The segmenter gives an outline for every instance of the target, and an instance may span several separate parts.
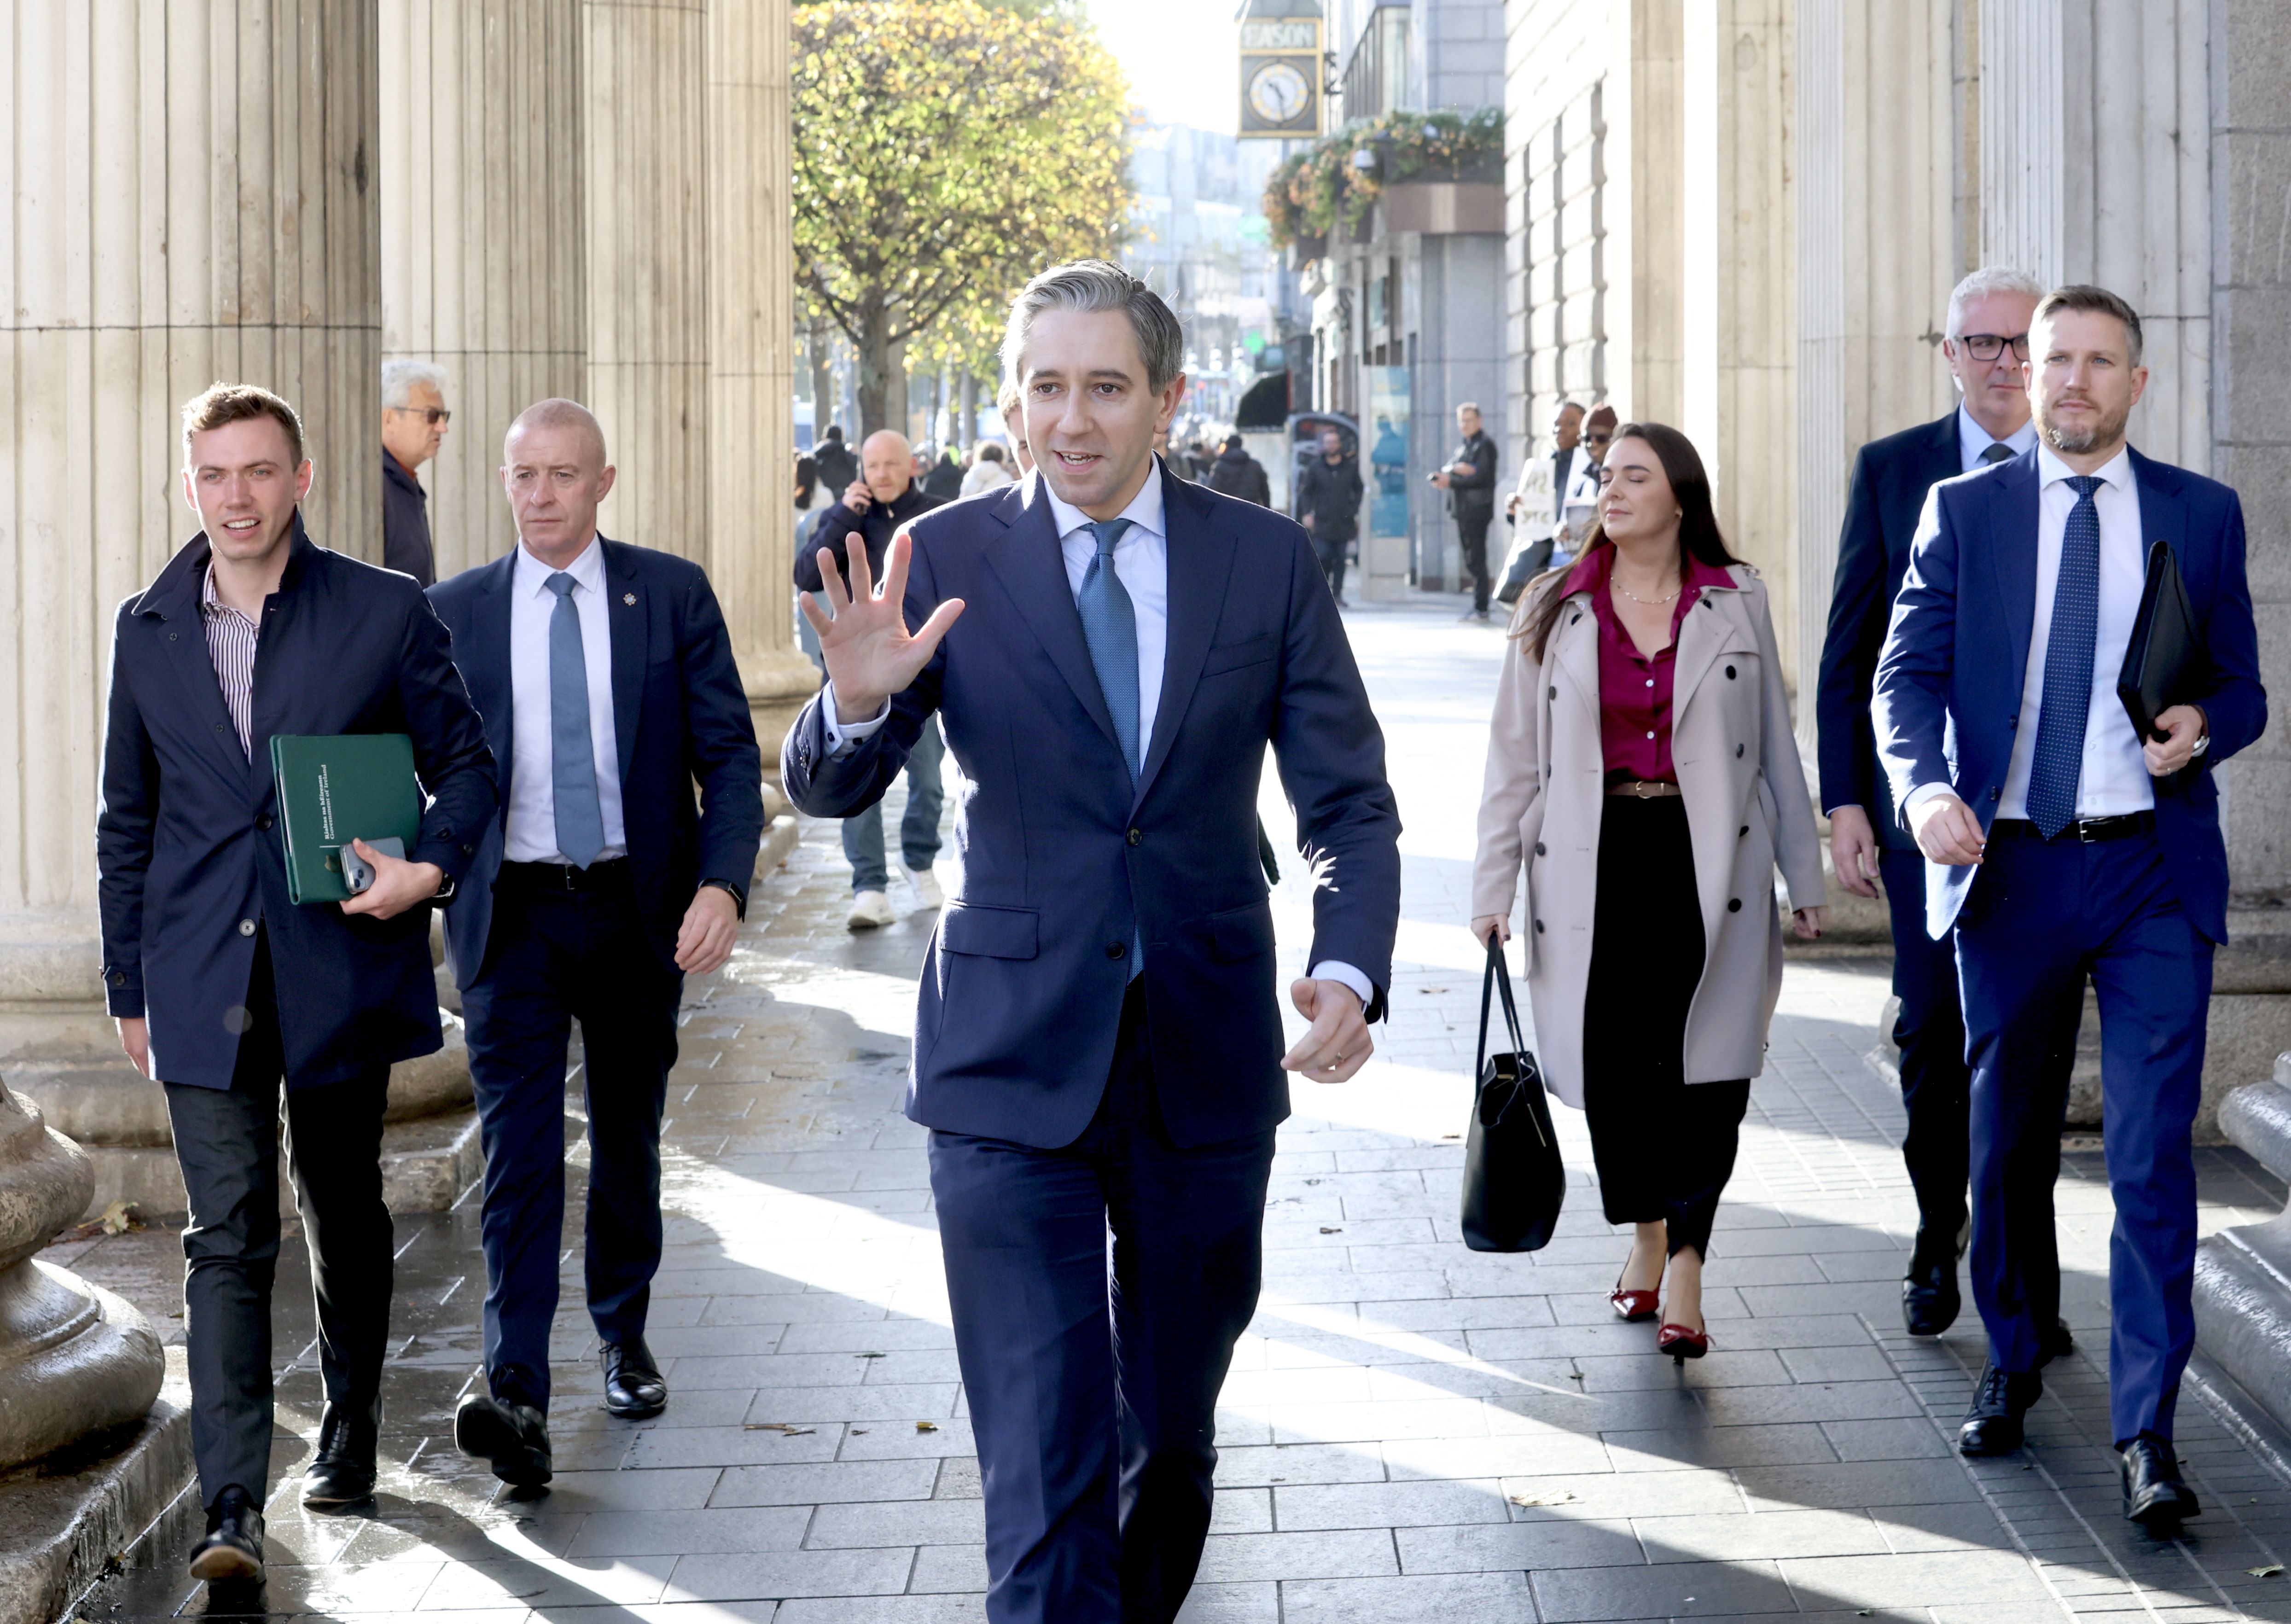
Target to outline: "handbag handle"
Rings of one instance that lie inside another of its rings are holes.
[[[1526,1053],[1527,1048],[1521,1027],[1502,944],[1495,931],[1490,932],[1478,1028],[1477,1049],[1473,1074],[1475,1081],[1484,1072],[1487,1049],[1487,1032],[1491,996],[1499,992],[1507,1030],[1515,1054]]]

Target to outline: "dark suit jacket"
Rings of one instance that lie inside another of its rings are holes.
[[[1448,511],[1459,519],[1492,517],[1497,461],[1496,446],[1491,438],[1483,431],[1463,439],[1448,459],[1446,467],[1468,462],[1471,471],[1467,474],[1451,474],[1448,491]]]
[[[863,536],[872,580],[879,586],[884,579],[883,563],[890,542],[899,527],[911,519],[944,503],[913,483],[889,505],[872,500],[864,514],[854,514],[840,497],[817,517],[806,544],[798,549],[793,566],[793,582],[800,591],[817,593],[824,590],[816,554],[822,547],[829,548],[837,558],[848,588],[848,535],[855,530]]]
[[[729,883],[744,907],[763,829],[760,746],[722,615],[701,567],[673,555],[600,538],[608,584],[615,725],[628,855],[646,930],[663,965],[672,965],[675,940],[697,886],[705,880]],[[492,888],[502,859],[513,759],[510,600],[515,551],[430,589],[501,767],[500,815],[491,820],[468,879],[446,907],[447,944],[457,986],[468,988],[484,967],[493,914]],[[695,780],[703,803],[695,807]]]
[[[1897,803],[1919,784],[1949,782],[1988,829],[1996,816],[2017,729],[2035,614],[2039,490],[2036,450],[1935,486],[1928,498],[1877,672],[1873,712],[1878,752]],[[2187,699],[2206,710],[2212,744],[2192,770],[2156,784],[2157,835],[2181,903],[2193,925],[2214,942],[2224,942],[2228,876],[2213,768],[2259,737],[2267,719],[2246,567],[2246,533],[2238,495],[2227,486],[2132,452],[2145,547],[2171,546],[2205,644],[2209,668]],[[1927,930],[1938,940],[1954,922],[1981,872],[1977,865],[1953,867],[1927,863]]]
[[[1310,963],[1340,960],[1387,987],[1399,908],[1398,814],[1385,776],[1383,744],[1339,618],[1303,530],[1288,518],[1165,475],[1170,618],[1164,680],[1140,784],[1132,784],[1085,640],[1040,476],[918,520],[905,615],[918,625],[943,599],[961,597],[968,607],[882,728],[841,760],[829,760],[818,697],[800,716],[783,750],[784,781],[795,805],[817,816],[848,816],[879,800],[935,711],[970,788],[957,829],[964,884],[943,912],[920,977],[908,1115],[929,1127],[1050,1147],[1072,1143],[1097,1111],[1113,1055],[1134,941],[1143,938],[1145,993],[1159,1105],[1170,1136],[1182,1146],[1223,1142],[1272,1127],[1288,1113],[1272,917],[1258,856],[1256,807],[1266,744],[1271,743],[1298,821],[1298,851],[1320,872]]]
[[[382,453],[383,567],[412,575],[418,584],[426,588],[435,582],[434,551],[428,519],[426,493],[414,476],[406,471],[387,450]]]
[[[254,670],[252,760],[240,747],[210,657],[199,603],[210,551],[203,533],[179,551],[148,590],[123,604],[117,615],[97,840],[107,1001],[111,1015],[148,1019],[154,1074],[165,1081],[221,1089],[230,1086],[241,1026],[231,1015],[246,999],[259,923],[269,939],[289,1087],[329,1083],[442,1047],[424,905],[386,921],[344,915],[336,904],[290,903],[269,744],[271,735],[408,734],[429,806],[409,859],[433,863],[458,880],[496,808],[494,762],[438,619],[411,580],[311,544],[297,519],[288,566],[263,620]]]
[[[1941,420],[1870,442],[1856,456],[1833,581],[1833,594],[1817,687],[1819,792],[1823,812],[1851,804],[1864,808],[1882,847],[1915,850],[1915,840],[1899,821],[1885,775],[1878,768],[1869,707],[1877,663],[1928,491],[1933,485],[1959,476],[1962,461],[1956,408]]]

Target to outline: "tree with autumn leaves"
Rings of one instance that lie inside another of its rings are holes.
[[[1119,250],[1130,203],[1125,131],[1126,87],[1117,65],[1086,22],[1065,5],[983,5],[976,0],[825,0],[795,9],[793,38],[794,259],[802,296],[845,333],[858,358],[860,414],[865,430],[886,426],[886,388],[895,350],[913,341],[964,358],[988,353],[1010,297],[1033,273],[1054,262]]]

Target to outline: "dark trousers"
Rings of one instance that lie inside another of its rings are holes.
[[[1130,984],[1106,1092],[1092,1123],[1074,1144],[1050,1152],[991,1138],[934,1131],[928,1151],[960,1362],[983,1473],[989,1582],[985,1612],[997,1624],[1169,1624],[1194,1581],[1210,1518],[1216,1397],[1259,1293],[1264,1203],[1274,1148],[1273,1132],[1190,1150],[1171,1144],[1157,1110],[1139,982]]]
[[[2043,1334],[2055,1322],[2060,1293],[2054,1204],[2060,1139],[2086,977],[2097,992],[2102,1023],[2104,1145],[2116,1215],[2110,1251],[2111,1424],[2118,1444],[2143,1431],[2171,1437],[2178,1386],[2193,1343],[2191,1290],[2197,1213],[2191,1128],[2199,1100],[2214,946],[2186,920],[2153,834],[2101,843],[2034,839],[2028,824],[1998,823],[1956,932],[1972,1064],[1973,1287],[1998,1368],[2018,1373],[2039,1367]]]
[[[258,945],[234,1075],[228,1090],[168,1083],[165,1087],[176,1153],[187,1190],[185,1329],[192,1399],[192,1440],[203,1504],[236,1483],[259,1504],[267,1497],[273,1423],[271,1296],[281,1233],[277,1182],[283,1057],[273,970],[265,937]],[[393,1269],[392,1223],[382,1197],[379,1155],[389,1070],[386,1064],[355,1080],[285,1090],[285,1146],[312,1272],[323,1386],[329,1414],[378,1427],[382,1366],[387,1343]]]
[[[1465,573],[1471,578],[1475,610],[1485,611],[1489,608],[1492,586],[1487,554],[1486,542],[1492,514],[1462,513],[1457,516]]]
[[[1953,939],[1933,942],[1925,929],[1924,858],[1915,850],[1880,849],[1877,860],[1889,908],[1894,952],[1892,987],[1901,1004],[1893,1035],[1900,1056],[1900,1078],[1907,1121],[1902,1155],[1917,1200],[1920,1231],[1953,1248],[1965,1218],[1969,1155],[1968,1105],[1970,1076]]]
[[[939,822],[945,799],[942,773],[945,744],[936,719],[927,720],[904,768],[909,794],[900,829],[902,859],[912,871],[928,871],[941,848]],[[852,868],[852,892],[888,889],[888,873],[882,808],[880,800],[841,822],[841,836],[845,855]]]
[[[1750,1088],[1747,1079],[1688,1083],[1684,1076],[1685,1022],[1701,976],[1706,948],[1684,800],[1611,797],[1604,802],[1598,860],[1592,957],[1586,1001],[1583,1054],[1585,1105],[1605,1217],[1610,1225],[1666,1222],[1669,1253],[1691,1248],[1705,1257],[1720,1194],[1731,1177]]]
[[[1351,539],[1325,539],[1315,535],[1314,543],[1318,561],[1333,596],[1341,601]]]
[[[483,971],[462,998],[486,1160],[481,1232],[489,1282],[483,1315],[486,1368],[494,1396],[545,1409],[550,1393],[549,1334],[559,1300],[559,1264],[565,1206],[564,1105],[571,1023],[581,1022],[590,1154],[584,1268],[589,1312],[599,1339],[623,1342],[643,1335],[662,1244],[659,1140],[667,1073],[674,1063],[681,975],[663,967],[641,925],[626,860],[593,868],[585,890],[551,889],[532,882],[536,870],[504,865]]]

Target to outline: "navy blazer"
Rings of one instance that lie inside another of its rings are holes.
[[[2035,448],[2015,458],[1936,486],[1928,499],[1876,675],[1873,716],[1877,748],[1897,804],[1917,785],[1947,781],[1988,829],[1996,816],[2017,729],[2034,622],[2040,485]],[[2191,770],[2155,783],[2157,832],[2179,899],[2191,923],[2215,944],[2226,941],[2227,866],[2213,768],[2258,738],[2266,722],[2239,499],[2228,486],[2131,452],[2145,547],[2171,546],[2204,641],[2208,667],[2188,698],[2206,712],[2212,743]],[[1927,864],[1927,928],[1936,940],[1951,927],[1978,877],[1979,866]]]
[[[1916,850],[1915,840],[1898,821],[1887,780],[1877,765],[1870,706],[1876,668],[1885,641],[1891,607],[1907,569],[1913,541],[1930,487],[1963,472],[1957,408],[1941,419],[1864,445],[1855,459],[1833,580],[1831,602],[1817,687],[1819,792],[1824,814],[1844,805],[1862,807],[1882,847]]]
[[[1368,1016],[1382,1015],[1399,908],[1398,816],[1385,775],[1383,739],[1305,531],[1290,519],[1161,472],[1168,539],[1169,628],[1163,686],[1141,779],[1134,784],[1096,676],[1040,476],[916,519],[905,615],[919,625],[944,599],[962,598],[968,607],[882,727],[841,760],[828,760],[819,696],[799,717],[783,749],[784,781],[792,802],[813,816],[848,816],[879,800],[936,711],[965,782],[956,829],[963,882],[935,929],[919,987],[908,1115],[926,1126],[1050,1148],[1073,1142],[1096,1113],[1112,1060],[1135,940],[1144,942],[1144,994],[1160,1109],[1178,1145],[1213,1144],[1269,1129],[1289,1113],[1271,913],[1258,852],[1257,800],[1267,742],[1297,816],[1298,848],[1317,878],[1310,964],[1334,959],[1355,966],[1379,989]]]
[[[723,615],[700,566],[671,554],[600,537],[607,583],[615,724],[628,856],[645,929],[663,965],[672,968],[676,937],[698,886],[706,880],[728,883],[744,912],[763,828],[760,752]],[[467,880],[446,906],[447,951],[457,985],[467,989],[484,966],[493,913],[493,885],[502,862],[514,754],[510,631],[515,550],[430,587],[430,599],[453,635],[453,648],[500,765],[500,812],[490,822]],[[704,804],[695,807],[695,780]]]
[[[408,734],[428,806],[410,860],[433,863],[458,881],[496,807],[494,762],[439,623],[412,579],[313,545],[297,518],[285,573],[265,608],[253,674],[251,757],[242,750],[209,655],[200,603],[210,546],[203,532],[178,552],[148,590],[123,604],[117,615],[97,839],[106,995],[110,1014],[148,1019],[153,1075],[165,1081],[226,1089],[232,1081],[260,922],[269,937],[289,1088],[345,1081],[375,1065],[438,1050],[442,1044],[425,904],[386,921],[343,914],[336,904],[290,903],[269,744],[272,735]]]

